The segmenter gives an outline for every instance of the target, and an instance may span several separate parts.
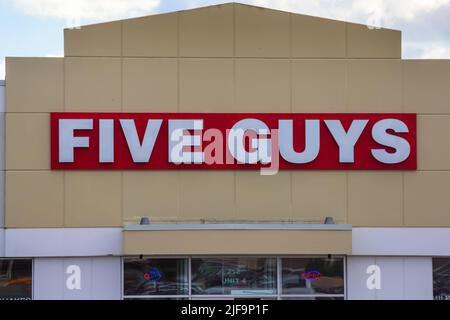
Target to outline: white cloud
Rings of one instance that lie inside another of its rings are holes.
[[[413,19],[419,14],[433,12],[446,5],[450,5],[450,0],[241,0],[240,2],[277,9],[344,20],[352,20],[362,22],[376,22],[380,20],[391,22],[397,20],[404,20],[409,21]],[[11,0],[23,13],[34,16],[51,17],[71,20],[75,19],[96,20],[107,20],[151,13],[155,9],[161,4],[162,0]],[[186,4],[190,7],[228,1],[206,0],[182,0],[179,5]]]
[[[420,14],[433,12],[444,6],[450,5],[450,0],[353,0],[309,0],[305,1],[291,0],[251,0],[246,3],[305,14],[352,21],[374,25],[389,24],[399,20],[410,21],[417,17]]]
[[[64,57],[64,53],[62,52],[58,52],[56,53],[50,53],[45,55],[45,57],[49,58],[53,58]]]
[[[5,59],[3,58],[1,59],[0,60],[0,80],[4,80],[5,78]]]
[[[160,0],[13,0],[16,6],[23,12],[28,15],[34,16],[58,18],[69,20],[107,20],[149,13],[160,5]]]
[[[369,17],[374,16],[380,20],[384,20],[389,23],[391,23],[398,20],[411,21],[421,14],[432,12],[450,4],[450,0],[367,0],[365,1],[352,1],[352,6],[351,8],[354,13]]]
[[[247,3],[259,6],[272,8],[280,10],[289,11],[311,15],[330,16],[342,15],[341,8],[347,7],[351,1],[347,0],[309,0],[305,1],[287,0],[251,0],[249,1],[244,1]]]
[[[424,48],[422,53],[420,56],[421,59],[449,59],[450,57],[450,49],[448,46],[444,45],[440,45],[436,44],[437,45],[432,45],[425,48]]]

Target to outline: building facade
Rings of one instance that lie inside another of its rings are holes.
[[[270,299],[450,299],[450,90],[450,62],[445,60],[401,60],[401,32],[237,4],[226,4],[64,30],[65,54],[63,58],[6,58],[6,83],[0,83],[1,158],[0,269],[0,299],[230,299],[248,297]],[[414,114],[417,120],[417,164],[414,170],[281,170],[275,175],[261,175],[259,170],[98,170],[55,169],[52,165],[51,113],[70,113],[76,118],[79,112],[118,114],[156,113],[347,114]]]

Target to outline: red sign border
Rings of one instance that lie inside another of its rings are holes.
[[[89,165],[77,163],[77,154],[80,150],[75,150],[75,163],[63,164],[58,161],[58,119],[101,119],[146,118],[150,117],[168,119],[204,119],[212,117],[222,120],[228,118],[235,122],[241,119],[250,118],[255,118],[268,121],[269,117],[276,117],[270,121],[298,117],[323,120],[328,119],[348,120],[355,119],[368,119],[374,121],[378,119],[395,118],[408,123],[409,133],[405,134],[410,144],[411,152],[407,160],[401,163],[391,165],[378,162],[377,165],[347,164],[340,163],[332,167],[326,167],[314,165],[315,160],[307,165],[290,164],[286,165],[280,165],[280,170],[322,170],[326,171],[359,170],[375,171],[382,170],[392,171],[407,170],[417,170],[417,114],[413,113],[144,113],[132,112],[128,113],[118,112],[52,112],[50,116],[51,164],[51,170],[255,170],[269,166],[244,164],[222,165],[194,164],[177,165],[168,162],[163,165],[155,166],[151,164],[133,164],[126,166],[122,166],[98,163],[92,159]],[[155,145],[154,153],[158,152]],[[280,155],[280,161],[284,160]],[[169,143],[166,138],[165,144]],[[365,131],[370,130],[366,127]]]

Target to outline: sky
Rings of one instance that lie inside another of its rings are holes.
[[[0,79],[4,79],[5,56],[27,56],[46,57],[63,56],[63,29],[75,26],[187,9],[234,1],[201,0],[42,0],[0,0]],[[242,0],[237,2],[321,17],[365,24],[373,26],[402,30],[403,52],[403,59],[450,59],[450,0]]]

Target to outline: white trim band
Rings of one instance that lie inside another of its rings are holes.
[[[450,228],[354,228],[352,231],[352,255],[369,256],[450,256]]]
[[[5,234],[5,257],[75,257],[98,256],[118,256],[122,255],[122,228],[69,228],[53,229],[48,228],[44,229],[6,229]]]
[[[221,224],[183,225],[155,225],[127,226],[123,229],[119,228],[67,228],[53,229],[49,228],[41,229],[0,229],[0,256],[11,257],[74,257],[97,256],[122,256],[123,230],[133,231],[156,230],[269,230],[348,230],[352,227],[348,225],[330,225],[260,224],[227,225]],[[352,256],[450,256],[450,228],[353,228],[352,233]]]

